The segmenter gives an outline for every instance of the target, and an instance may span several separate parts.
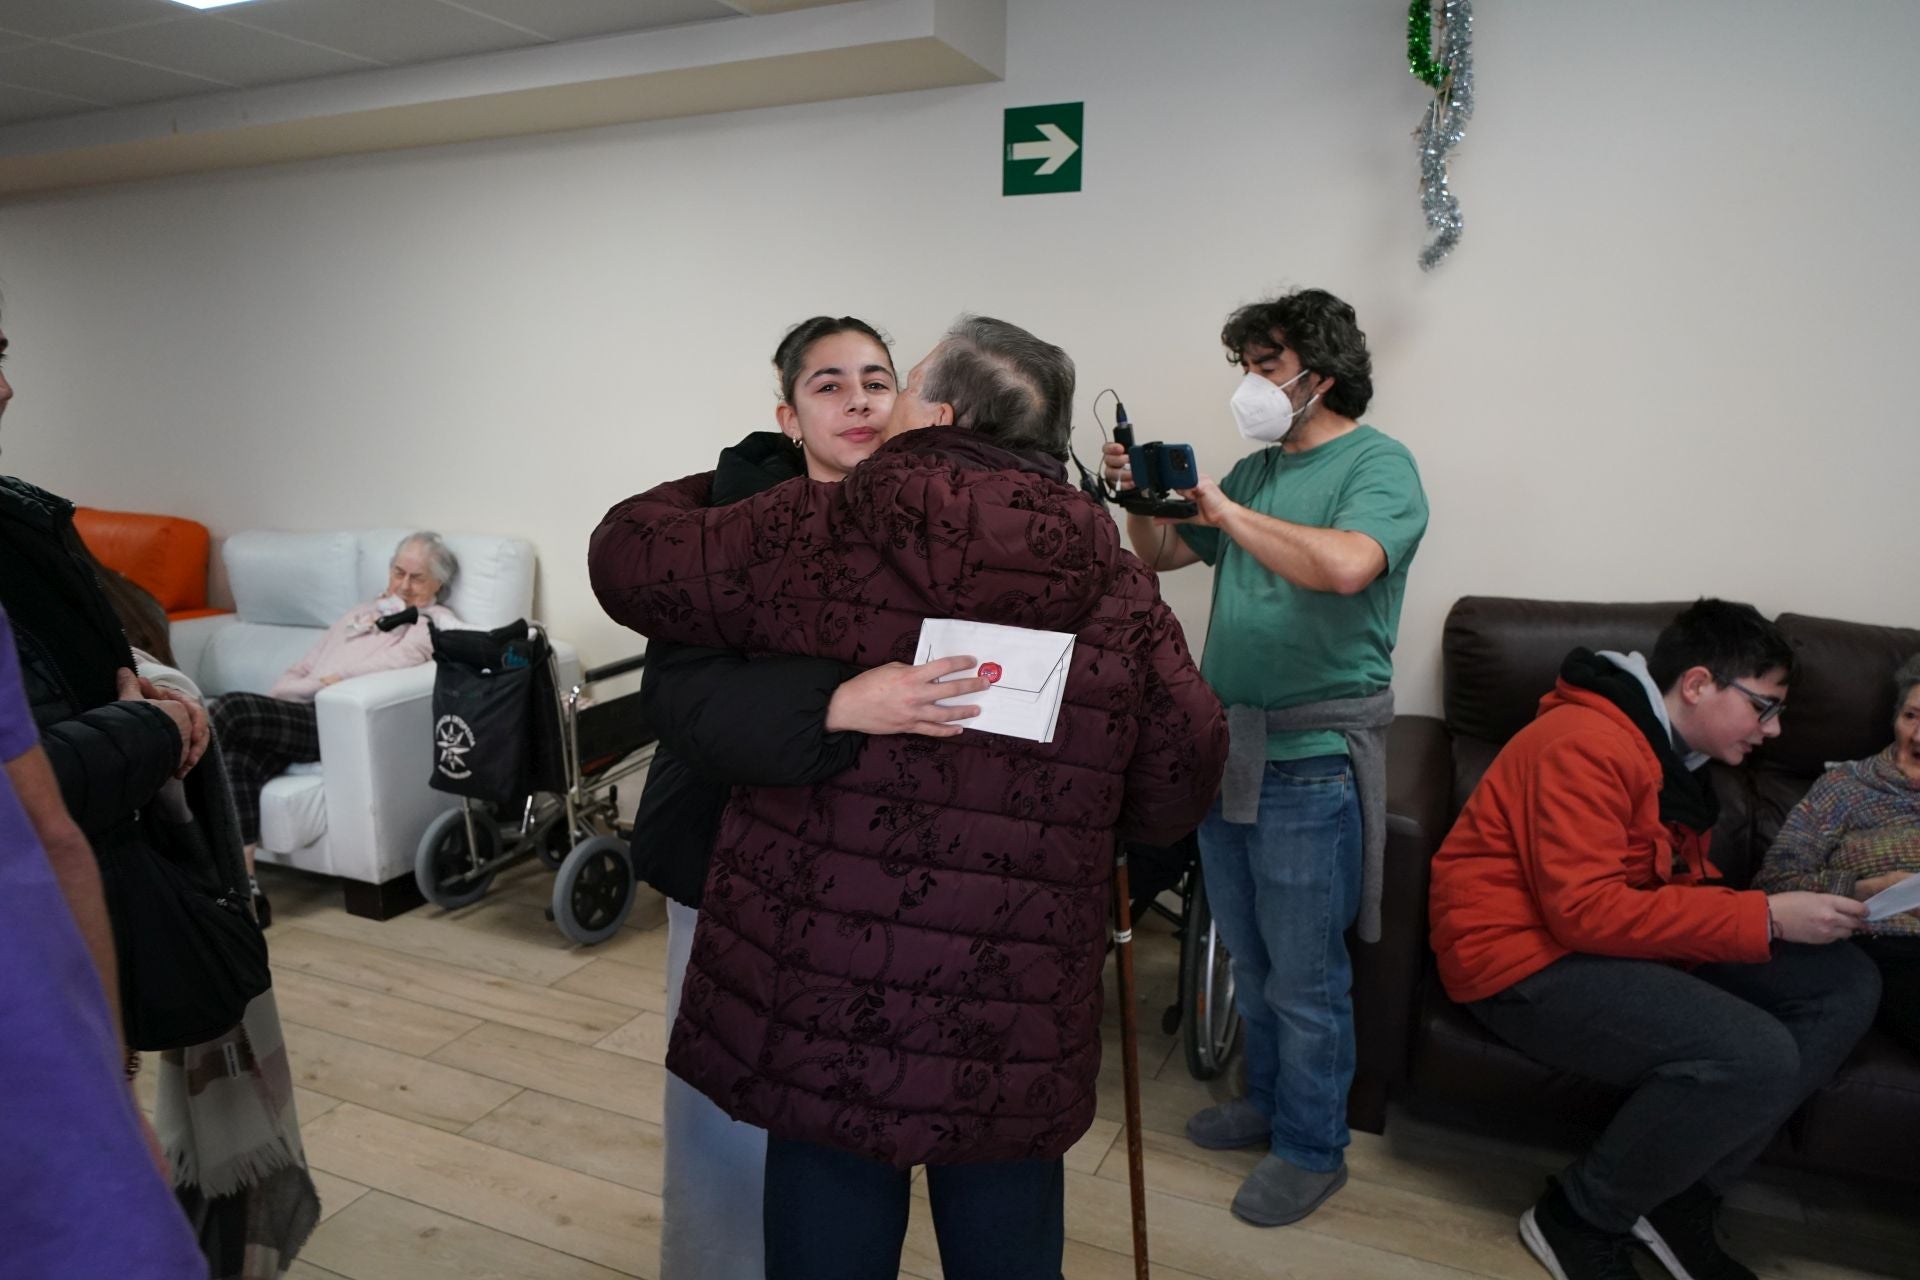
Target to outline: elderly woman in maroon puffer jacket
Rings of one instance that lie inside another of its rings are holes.
[[[1114,524],[1096,502],[1063,482],[1074,373],[1065,352],[1001,321],[971,317],[957,325],[911,375],[895,404],[888,443],[838,486],[797,479],[730,507],[707,507],[707,475],[668,484],[615,506],[595,533],[589,558],[595,592],[611,617],[651,637],[765,653],[809,653],[867,667],[912,658],[923,619],[947,617],[1077,633],[1058,724],[1051,744],[973,732],[949,739],[873,737],[850,769],[813,788],[739,788],[722,822],[667,1065],[734,1116],[768,1128],[766,1256],[770,1278],[894,1276],[906,1227],[909,1167],[924,1162],[947,1276],[1059,1277],[1062,1242],[1062,1156],[1094,1117],[1103,964],[1115,837],[1167,844],[1195,827],[1215,793],[1225,759],[1225,721],[1149,571],[1122,547]]]

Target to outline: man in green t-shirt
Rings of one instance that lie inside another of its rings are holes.
[[[1231,959],[1245,1035],[1248,1094],[1194,1115],[1187,1134],[1204,1148],[1265,1147],[1268,1152],[1232,1201],[1236,1216],[1261,1226],[1300,1221],[1345,1184],[1345,1108],[1355,1066],[1350,960],[1343,934],[1358,919],[1362,939],[1377,940],[1384,834],[1384,736],[1392,717],[1392,655],[1408,571],[1426,527],[1428,511],[1415,463],[1404,446],[1357,420],[1372,397],[1370,357],[1352,307],[1323,290],[1301,290],[1234,311],[1220,335],[1230,361],[1245,372],[1231,406],[1242,435],[1266,447],[1245,458],[1218,484],[1205,474],[1187,494],[1200,514],[1178,526],[1129,514],[1128,535],[1137,554],[1162,573],[1204,560],[1215,568],[1212,614],[1201,670],[1229,711],[1233,753],[1221,795],[1198,833],[1208,895]],[[1109,479],[1129,485],[1125,450],[1110,444],[1103,458]]]

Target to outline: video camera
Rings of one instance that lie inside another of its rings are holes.
[[[1117,491],[1111,496],[1114,503],[1130,513],[1160,518],[1183,519],[1197,515],[1197,507],[1193,502],[1171,496],[1172,491],[1194,488],[1200,478],[1191,445],[1154,442],[1137,445],[1123,406],[1116,399],[1116,422],[1112,432],[1114,441],[1127,449],[1134,487]]]

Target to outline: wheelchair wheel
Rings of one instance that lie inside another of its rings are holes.
[[[1234,1052],[1241,1024],[1234,1002],[1234,984],[1228,954],[1208,904],[1204,880],[1196,868],[1191,874],[1191,891],[1184,918],[1180,974],[1183,1038],[1188,1070],[1198,1080],[1209,1080],[1217,1076]]]
[[[550,870],[556,871],[561,867],[572,848],[572,834],[564,820],[556,820],[544,832],[536,849],[537,855],[541,863]]]
[[[621,927],[633,905],[636,881],[626,843],[616,837],[598,834],[582,841],[567,855],[556,877],[552,900],[552,917],[564,935],[577,944],[591,945],[608,939]]]
[[[476,806],[472,811],[473,833],[478,849],[470,848],[465,809],[449,809],[431,822],[422,838],[416,855],[415,880],[425,899],[449,911],[474,903],[487,892],[495,873],[473,874],[475,869],[497,859],[501,851],[501,838],[498,824],[489,812]]]

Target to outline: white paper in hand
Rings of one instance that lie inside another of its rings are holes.
[[[967,730],[1002,734],[1044,743],[1052,742],[1075,641],[1073,634],[950,619],[926,619],[923,624],[915,660],[916,666],[942,657],[973,656],[979,667],[947,678],[955,680],[981,675],[993,682],[987,690],[944,700],[943,705],[981,705],[979,716],[959,722]]]
[[[1920,908],[1920,875],[1914,875],[1898,882],[1866,900],[1868,922],[1877,922],[1898,914]]]

